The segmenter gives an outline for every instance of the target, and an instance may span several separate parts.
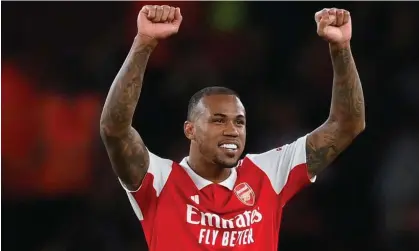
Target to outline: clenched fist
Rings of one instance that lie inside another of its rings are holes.
[[[317,24],[317,31],[318,35],[330,43],[337,44],[343,44],[350,41],[352,34],[352,30],[350,13],[348,11],[341,9],[332,8],[330,9],[324,9],[315,13],[315,20]]]
[[[147,5],[143,7],[139,13],[137,21],[138,30],[138,34],[147,36],[157,40],[166,38],[178,32],[180,25],[182,21],[182,17],[179,8],[177,8],[165,5],[161,6],[155,5]]]

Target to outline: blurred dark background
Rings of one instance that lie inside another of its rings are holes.
[[[326,7],[347,8],[351,13],[353,24],[352,49],[363,84],[367,111],[367,129],[348,150],[308,188],[297,195],[285,209],[280,235],[280,251],[295,251],[313,249],[340,251],[377,250],[402,251],[419,250],[419,31],[419,3],[415,2],[324,2],[168,2],[181,8],[184,20],[178,35],[160,43],[150,60],[134,124],[151,150],[163,157],[179,161],[187,154],[189,146],[182,129],[189,97],[204,86],[225,85],[240,93],[249,117],[247,152],[261,152],[288,142],[316,128],[327,118],[331,99],[332,71],[327,44],[316,36],[314,12]],[[124,192],[113,173],[99,137],[99,117],[108,89],[128,52],[136,32],[136,16],[143,4],[163,4],[162,2],[2,2],[1,34],[2,162],[2,250],[48,251],[121,250],[147,250],[141,227]]]

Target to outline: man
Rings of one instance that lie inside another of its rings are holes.
[[[164,39],[178,32],[182,19],[180,9],[168,6],[144,6],[140,12],[137,20],[138,32],[131,49],[109,92],[101,118],[101,134],[115,172],[126,190],[134,211],[142,224],[148,246],[151,251],[183,250],[255,250],[272,251],[277,249],[279,229],[283,207],[291,197],[305,185],[314,181],[317,174],[334,160],[365,128],[364,101],[361,85],[350,48],[351,30],[351,19],[348,11],[337,9],[325,9],[315,14],[318,35],[329,42],[334,74],[332,101],[329,118],[319,128],[289,144],[260,154],[248,154],[244,159],[239,160],[245,145],[246,135],[246,117],[245,110],[238,96],[231,90],[221,87],[211,87],[201,90],[192,97],[188,109],[188,118],[184,125],[185,136],[191,141],[189,155],[180,163],[161,158],[148,151],[139,134],[131,125],[134,112],[140,93],[147,60],[160,39]]]

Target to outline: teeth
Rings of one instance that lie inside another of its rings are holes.
[[[233,144],[222,144],[220,147],[232,150],[234,150],[238,148],[237,145]]]

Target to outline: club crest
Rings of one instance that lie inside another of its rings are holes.
[[[234,192],[238,199],[244,204],[248,206],[253,206],[255,202],[255,196],[254,192],[250,186],[246,183],[244,182],[239,184],[234,188]]]

